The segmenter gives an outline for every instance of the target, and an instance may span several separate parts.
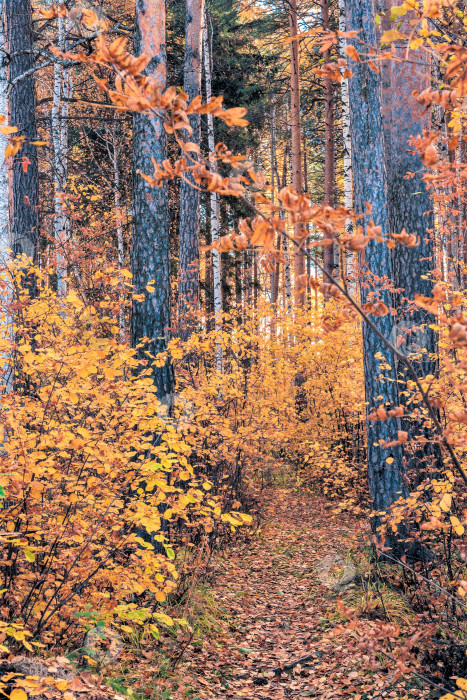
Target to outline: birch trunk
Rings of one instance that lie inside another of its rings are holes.
[[[349,209],[353,209],[353,190],[352,167],[350,120],[349,83],[349,79],[343,77],[341,84],[342,120],[343,156],[344,202],[344,206]],[[349,250],[346,254],[346,274],[349,292],[353,295],[356,293],[356,284],[354,264],[354,255]],[[339,31],[346,32],[345,0],[339,0]],[[347,43],[345,37],[339,37],[339,52],[342,59],[346,58],[345,50]],[[345,226],[346,235],[352,236],[353,232],[353,224],[351,219],[348,219]],[[344,73],[344,67],[341,72]]]
[[[223,309],[222,292],[221,253],[216,250],[212,250],[212,259],[213,298],[216,333],[220,336],[222,329],[222,313]],[[209,102],[212,96],[212,40],[208,32],[207,14],[205,10],[205,18],[203,32],[204,60],[206,101]],[[213,242],[219,239],[220,225],[220,209],[219,194],[212,191],[210,195],[211,215],[211,238]],[[210,154],[215,154],[215,141],[213,115],[209,112],[207,119],[208,146]],[[223,361],[222,344],[216,343],[216,365],[219,372],[223,372]],[[210,168],[217,170],[217,166],[214,160]]]
[[[57,61],[54,64],[54,75],[53,94],[51,115],[52,137],[54,153],[54,206],[55,210],[54,223],[54,235],[56,255],[57,277],[57,291],[59,296],[64,296],[66,292],[66,256],[67,220],[64,198],[67,176],[67,126],[63,107],[69,103],[65,98],[67,76],[61,63]],[[65,48],[65,17],[58,15],[58,49],[63,52]]]
[[[435,215],[434,219],[436,236],[437,240],[434,245],[438,258],[438,263],[441,267],[442,277],[443,281],[447,281],[449,276],[449,265],[447,253],[447,239],[446,234],[448,222],[445,199],[448,186],[441,188],[434,182],[434,192],[436,196],[435,205]],[[442,105],[434,105],[432,111],[432,121],[434,128],[439,132],[441,137],[436,144],[438,152],[438,156],[440,160],[448,160],[446,112]],[[442,81],[442,76],[439,59],[434,57],[432,61],[432,79],[434,83],[439,85]]]
[[[115,228],[117,244],[117,260],[120,282],[119,302],[122,302],[123,288],[123,280],[120,273],[124,265],[124,244],[123,229],[124,215],[121,201],[120,186],[119,157],[120,152],[117,135],[117,121],[115,115],[111,130],[111,148],[108,149],[109,157],[111,159],[113,175],[114,202],[115,216]],[[123,341],[125,337],[125,321],[123,309],[121,303],[119,303],[119,319],[120,339]]]

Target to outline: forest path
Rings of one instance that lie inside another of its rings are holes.
[[[235,545],[214,557],[210,577],[215,603],[224,611],[225,623],[221,631],[200,643],[194,642],[188,647],[178,672],[181,682],[173,698],[198,700],[229,698],[240,698],[244,700],[313,697],[334,699],[397,698],[403,697],[391,683],[391,674],[376,675],[368,669],[368,657],[356,649],[356,642],[346,635],[333,637],[328,634],[339,620],[336,611],[337,595],[320,582],[315,567],[326,556],[335,553],[344,554],[355,546],[355,520],[345,514],[337,515],[332,513],[333,506],[328,502],[302,494],[275,490],[265,496],[263,528],[251,542]],[[273,670],[293,663],[306,656],[312,656],[289,671],[275,674]]]

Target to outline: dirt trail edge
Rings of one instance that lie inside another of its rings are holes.
[[[420,689],[409,690],[410,682],[394,683],[392,669],[386,667],[375,673],[369,669],[366,653],[357,649],[357,641],[346,635],[333,636],[332,629],[341,622],[336,606],[339,594],[321,582],[320,564],[324,558],[334,554],[357,556],[357,541],[368,540],[368,534],[355,536],[356,520],[344,514],[334,515],[330,503],[311,497],[276,490],[266,499],[264,527],[251,542],[235,546],[214,558],[210,579],[215,602],[224,612],[225,619],[217,635],[189,646],[179,670],[181,682],[173,697],[177,700],[205,700],[214,698],[271,699],[308,697],[365,700],[369,698],[421,698]],[[345,597],[358,595],[358,585],[345,591]]]

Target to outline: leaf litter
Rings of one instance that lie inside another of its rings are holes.
[[[178,671],[179,680],[172,689],[173,700],[237,698],[244,700],[312,697],[325,699],[350,698],[357,700],[392,698],[403,700],[428,696],[410,676],[395,681],[395,669],[383,659],[377,670],[369,668],[369,656],[358,647],[357,635],[336,633],[342,620],[337,608],[337,601],[355,593],[359,583],[349,585],[344,591],[338,592],[320,582],[319,567],[324,558],[334,554],[362,558],[363,546],[371,541],[368,530],[362,528],[362,521],[351,515],[333,513],[329,501],[305,494],[276,489],[263,494],[263,527],[249,540],[237,543],[213,557],[209,574],[214,600],[224,612],[218,633],[188,644]]]

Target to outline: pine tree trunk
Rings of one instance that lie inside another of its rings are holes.
[[[416,233],[420,242],[416,247],[397,245],[393,252],[393,279],[396,288],[403,290],[396,293],[394,301],[397,312],[397,323],[394,335],[400,350],[412,355],[417,374],[421,377],[436,373],[437,365],[431,356],[437,351],[437,335],[429,326],[432,321],[428,312],[415,306],[413,301],[416,294],[431,296],[432,284],[430,280],[435,265],[433,236],[434,226],[433,203],[423,180],[425,169],[419,157],[413,153],[410,140],[431,127],[431,113],[413,99],[412,91],[421,92],[431,85],[431,67],[429,63],[422,65],[419,54],[395,45],[396,60],[385,61],[382,65],[383,99],[383,120],[388,190],[389,227],[391,232],[399,233],[404,229],[409,233]],[[409,468],[421,470],[429,460],[435,459],[433,446],[429,444],[424,448],[416,449],[409,447],[406,453]],[[413,436],[425,433],[421,423],[415,420],[403,420],[403,427]],[[400,31],[410,33],[412,27],[404,20]],[[400,377],[404,382],[408,379],[404,366],[399,368]],[[388,13],[390,3],[384,2],[384,7]],[[404,402],[405,392],[401,392],[401,402]],[[427,350],[421,356],[416,354],[423,349]],[[409,178],[405,177],[408,172],[414,174]]]
[[[286,262],[284,266],[285,291],[287,311],[288,315],[292,313],[292,294],[291,277],[290,260],[288,248],[288,239],[284,233],[282,241],[282,248]],[[286,147],[284,151],[282,179],[282,188],[287,187],[287,162],[289,153],[287,147]],[[282,219],[285,213],[281,209],[280,215]]]
[[[299,44],[298,39],[293,39],[290,44],[291,72],[291,104],[290,113],[291,135],[292,177],[292,185],[297,193],[302,194],[302,177],[301,136],[300,78],[299,53]],[[295,297],[295,303],[300,306],[305,302],[305,291],[298,291],[298,278],[305,273],[304,253],[295,248],[294,259]],[[297,0],[290,0],[287,4],[289,16],[290,37],[296,37],[298,32]],[[299,225],[294,225],[294,235],[298,237],[300,229]]]
[[[170,259],[168,187],[152,188],[137,172],[152,174],[153,170],[152,157],[160,164],[167,156],[166,137],[161,118],[146,114],[135,114],[133,124],[133,234],[131,260],[135,292],[144,296],[144,302],[133,300],[131,324],[131,340],[134,348],[144,336],[150,339],[149,345],[137,351],[140,360],[147,360],[146,349],[153,355],[166,350],[171,322],[170,313]],[[163,89],[166,85],[165,0],[137,0],[136,6],[134,47],[136,55],[144,52],[152,58],[145,72],[152,74]],[[170,406],[173,400],[174,378],[172,366],[168,360],[162,367],[152,366],[152,372],[159,399],[163,400]],[[147,293],[146,286],[153,280],[154,291]]]
[[[303,188],[305,193],[308,194],[308,165],[307,150],[306,135],[304,132],[303,139]],[[307,275],[311,276],[311,265],[312,259],[310,256],[306,256],[306,271]],[[311,288],[308,284],[306,293],[307,297],[307,307],[311,309]],[[310,250],[309,246],[310,240],[309,236],[310,232],[310,225],[308,222],[306,226],[308,233],[307,246],[307,250]]]
[[[275,202],[275,193],[276,183],[275,174],[276,152],[276,112],[275,97],[273,97],[273,102],[271,106],[270,131],[270,137],[271,185],[272,189],[271,196],[271,201],[274,206]],[[280,270],[279,263],[275,263],[273,271],[270,274],[270,282],[271,292],[270,299],[272,305],[276,305],[278,300],[279,278]],[[273,309],[271,313],[275,314],[277,310]]]
[[[36,146],[29,144],[28,140],[37,139],[35,83],[33,74],[22,77],[26,72],[33,68],[33,42],[31,8],[29,0],[6,0],[6,19],[8,52],[11,57],[9,64],[10,98],[9,119],[10,125],[18,127],[18,133],[26,137],[26,141],[19,154],[10,165],[10,222],[12,246],[15,255],[25,254],[36,263],[38,250],[39,221],[38,214],[39,204],[38,163]],[[34,293],[35,283],[31,280],[31,292]],[[28,165],[26,173],[23,168],[23,160]]]
[[[8,141],[7,137],[0,133],[0,257],[1,255],[0,264],[3,266],[10,258],[9,250],[11,246],[9,226],[9,191],[8,172],[4,155]],[[8,63],[6,47],[6,39],[5,12],[6,0],[0,1],[0,46],[2,50],[0,57],[0,115],[8,116]]]
[[[8,139],[0,133],[0,267],[4,268],[8,263],[11,257],[10,251],[12,246],[10,238],[9,213],[9,191],[8,170],[4,155],[5,149],[8,144]],[[8,79],[6,41],[5,10],[5,0],[0,2],[0,46],[2,50],[0,57],[0,114],[7,116],[8,112]],[[3,296],[0,323],[0,334],[2,339],[10,341],[13,336],[13,330],[12,319],[8,307],[13,295],[13,291],[8,283],[8,277],[5,281],[6,287],[3,292]],[[10,391],[12,387],[12,377],[9,362],[9,354],[3,354],[0,359],[3,371],[3,375],[0,382],[3,391]]]
[[[352,162],[354,182],[355,208],[358,214],[365,213],[365,202],[369,202],[372,207],[372,216],[377,224],[381,226],[383,235],[387,236],[389,228],[387,200],[387,189],[381,109],[381,77],[364,63],[350,62],[353,76],[349,82],[351,117]],[[394,419],[386,421],[367,421],[367,457],[369,489],[373,511],[384,511],[401,496],[406,494],[401,446],[383,448],[378,444],[397,440],[398,422]],[[363,322],[363,335],[365,394],[368,412],[380,404],[391,407],[398,403],[397,379],[394,358],[371,328]],[[391,308],[391,296],[382,283],[383,278],[392,279],[392,268],[389,250],[386,245],[371,240],[361,257],[363,271],[370,274],[361,286],[361,299],[364,304],[372,292],[376,292],[379,298],[387,307]],[[375,9],[373,0],[346,0],[347,30],[355,30],[366,46],[376,46],[375,25]],[[393,321],[390,313],[383,317],[372,317],[373,322],[384,336],[390,338],[393,331]],[[382,372],[376,354],[381,354],[392,368],[384,370],[384,378],[379,379]],[[371,523],[375,532],[380,518],[375,517]],[[367,227],[370,216],[363,218],[363,226]]]
[[[235,292],[236,304],[237,322],[240,326],[243,322],[243,279],[242,264],[243,260],[242,256],[239,252],[235,252]]]
[[[124,265],[124,232],[123,228],[124,220],[124,213],[121,201],[119,159],[120,149],[118,144],[117,129],[117,121],[115,117],[111,128],[111,149],[109,149],[109,155],[112,164],[114,197],[115,219],[117,250],[117,261],[120,279],[120,284],[121,290],[123,290],[123,279],[120,273]],[[122,303],[122,292],[120,290],[119,317],[120,338],[123,341],[125,337],[125,318]]]
[[[324,204],[331,207],[335,206],[335,147],[334,124],[335,120],[334,113],[334,94],[333,81],[328,78],[324,78],[324,104],[325,124],[324,147]],[[324,263],[324,268],[329,275],[334,276],[338,276],[338,268],[335,267],[336,253],[337,244],[332,244],[324,247],[323,255]],[[330,31],[329,0],[321,0],[321,11],[323,30]],[[330,51],[326,50],[323,55],[323,59],[325,63],[330,63]]]
[[[245,309],[244,315],[247,320],[249,318],[248,314],[252,305],[252,285],[253,281],[252,252],[244,252],[244,267],[245,289],[245,299],[244,303]]]
[[[179,296],[179,320],[181,337],[187,338],[194,325],[194,319],[187,319],[187,312],[190,306],[194,311],[199,303],[199,191],[184,180],[181,183],[180,206]],[[184,89],[190,101],[201,93],[202,49],[203,34],[204,0],[187,0],[185,36],[184,79]],[[189,117],[190,125],[193,131],[188,140],[199,145],[200,135],[200,115],[194,114]]]

